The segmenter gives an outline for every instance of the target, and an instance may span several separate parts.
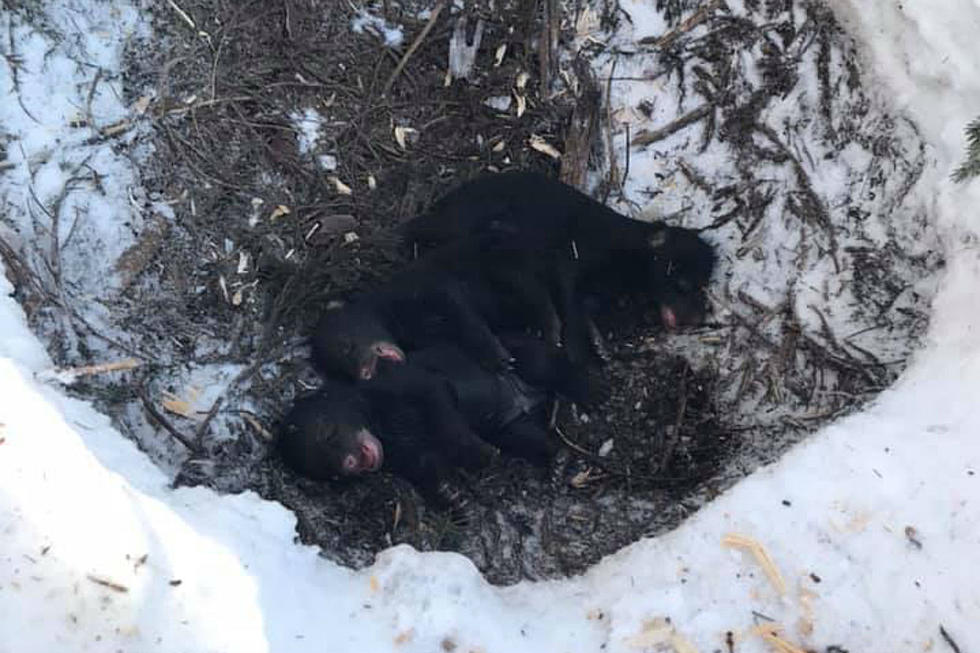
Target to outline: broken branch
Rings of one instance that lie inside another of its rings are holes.
[[[441,0],[433,10],[428,21],[419,34],[411,44],[399,62],[384,86],[382,92],[382,96],[386,96],[390,90],[396,78],[400,75],[408,61],[418,48],[434,26],[437,19],[446,4],[446,0]]]
[[[640,130],[632,140],[632,145],[641,146],[645,146],[661,140],[708,116],[715,108],[709,103],[695,109],[665,126],[656,130]]]

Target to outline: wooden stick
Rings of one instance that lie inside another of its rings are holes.
[[[137,393],[148,413],[179,442],[190,451],[197,454],[201,453],[201,449],[189,438],[179,431],[158,411],[144,391],[141,388]]]
[[[208,427],[220,408],[224,400],[224,397],[219,397],[213,404],[205,418],[200,424],[196,430],[195,435],[195,441],[199,447],[203,446],[203,438]]]
[[[129,370],[137,367],[141,365],[140,361],[134,358],[128,358],[119,361],[85,366],[58,369],[54,372],[59,375],[80,376],[87,376],[117,371]]]
[[[446,7],[446,0],[441,0],[433,10],[431,15],[428,21],[422,30],[409,47],[399,62],[383,88],[382,96],[386,96],[390,90],[396,78],[400,75],[408,61],[418,48],[434,26],[437,19],[441,12]]]
[[[645,146],[661,140],[702,119],[708,116],[710,112],[714,110],[713,104],[705,104],[684,115],[660,129],[652,130],[642,130],[637,133],[633,139],[631,145],[638,146]]]
[[[87,579],[97,584],[121,593],[125,593],[129,591],[127,587],[123,585],[107,579],[90,574],[88,574]]]

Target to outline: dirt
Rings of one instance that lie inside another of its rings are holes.
[[[129,102],[149,95],[155,155],[144,177],[150,210],[161,214],[121,264],[126,283],[114,326],[138,336],[157,361],[124,385],[93,378],[75,391],[96,401],[161,464],[177,469],[176,484],[204,484],[223,492],[254,491],[295,511],[299,540],[321,546],[324,556],[350,566],[367,565],[378,550],[403,541],[423,550],[454,550],[470,557],[492,583],[573,575],[642,536],[664,533],[751,470],[772,460],[824,422],[860,406],[894,379],[905,363],[872,363],[802,332],[790,313],[733,298],[738,311],[693,332],[668,337],[630,306],[606,321],[613,359],[604,371],[615,393],[596,414],[583,415],[564,405],[557,420],[565,448],[552,469],[543,472],[513,461],[467,480],[469,509],[454,513],[429,510],[405,483],[384,474],[356,483],[314,484],[284,469],[269,444],[277,419],[296,395],[317,382],[304,357],[303,338],[327,301],[395,274],[412,252],[397,239],[396,227],[453,186],[486,170],[534,169],[558,175],[559,162],[528,145],[533,135],[563,150],[576,106],[585,91],[567,49],[577,7],[563,5],[559,32],[564,53],[542,66],[537,45],[545,27],[537,2],[468,3],[469,27],[479,15],[486,25],[473,77],[445,85],[448,45],[457,13],[443,12],[397,76],[394,69],[428,21],[420,3],[385,1],[369,11],[405,31],[402,45],[388,48],[378,33],[350,29],[357,12],[350,2],[295,0],[274,2],[179,1],[183,17],[164,2],[154,6],[155,41],[132,48],[125,84]],[[788,2],[746,2],[755,21],[734,20],[722,10],[698,32],[680,33],[663,47],[662,59],[683,75],[701,62],[707,68],[760,40],[796,37],[794,12],[806,12],[813,42],[829,51],[849,48],[828,11],[813,3],[787,10]],[[738,76],[712,78],[720,120],[704,138],[727,140],[746,168],[785,155],[749,137],[763,105],[799,83],[795,63],[763,49],[764,92],[745,94]],[[188,368],[234,364],[240,371],[208,415],[189,421],[161,411],[170,428],[185,433],[195,452],[179,444],[138,398],[181,389],[177,381]],[[859,290],[868,310],[884,315],[905,284],[890,267],[905,254],[872,250],[855,256],[864,267]],[[745,176],[731,220],[749,237],[770,201]],[[831,237],[845,226],[831,224],[811,193],[796,193],[799,219]],[[299,150],[295,117],[309,108],[322,115],[319,139],[310,153]],[[891,322],[910,352],[925,325],[926,305]],[[657,2],[677,30],[700,2]],[[765,419],[777,413],[783,397],[813,407],[808,419]],[[526,113],[499,113],[483,103],[490,96],[526,99]],[[587,150],[592,169],[608,168],[603,135],[595,133]],[[609,28],[628,17],[611,2],[597,7],[601,25]],[[830,90],[812,114],[842,124]],[[862,130],[833,133],[839,144],[874,137]],[[783,327],[776,343],[762,330],[774,313]],[[734,257],[754,255],[725,244],[721,277]],[[940,262],[922,260],[915,274],[928,275]],[[759,363],[761,352],[779,349],[786,356]],[[333,171],[317,165],[321,154],[337,159]],[[602,56],[599,46],[579,50],[582,58]],[[522,91],[517,80],[523,71],[531,75]],[[493,57],[503,44],[507,50],[498,66]],[[895,161],[918,157],[895,151]],[[688,356],[693,347],[710,355]]]

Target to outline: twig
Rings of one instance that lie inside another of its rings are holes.
[[[555,425],[554,430],[565,445],[589,460],[603,471],[611,476],[627,479],[628,481],[637,480],[660,484],[667,487],[690,480],[695,477],[680,477],[636,474],[618,469],[610,465],[599,457],[567,438],[559,427]]]
[[[203,438],[208,427],[220,408],[224,400],[224,397],[218,397],[212,405],[212,406],[205,418],[197,428],[195,434],[195,441],[199,447],[203,447]]]
[[[662,48],[670,43],[680,36],[690,31],[708,18],[710,12],[717,8],[722,4],[722,0],[713,0],[697,11],[684,21],[675,29],[660,37],[644,37],[637,42],[642,45],[647,45],[651,44],[656,48]]]
[[[87,145],[92,145],[104,142],[110,139],[118,136],[126,132],[133,127],[133,123],[128,119],[124,119],[97,129],[98,133],[90,137],[83,142]]]
[[[757,123],[754,128],[768,139],[791,164],[796,175],[801,194],[807,205],[799,208],[803,214],[799,216],[805,220],[809,218],[813,219],[827,234],[830,246],[830,254],[835,267],[835,271],[839,273],[841,268],[837,253],[838,246],[833,224],[828,211],[820,197],[813,189],[809,176],[798,159],[792,154],[786,145],[782,142],[774,129],[766,124]],[[793,203],[788,204],[792,210]]]
[[[132,369],[141,365],[140,361],[134,358],[130,358],[122,360],[108,363],[97,364],[77,367],[64,368],[52,370],[50,374],[54,376],[65,377],[72,379],[79,376],[87,376],[117,371],[124,371]]]
[[[705,177],[701,174],[683,159],[678,159],[678,166],[685,178],[700,190],[710,195],[714,193],[714,189]]]
[[[0,258],[9,272],[22,283],[30,287],[34,292],[48,300],[57,303],[56,299],[46,290],[43,283],[24,259],[4,238],[0,235]]]
[[[210,101],[214,102],[216,98],[216,84],[218,67],[223,46],[225,40],[223,35],[215,50],[211,72],[210,87],[211,85]],[[287,20],[288,18],[288,8],[287,10]]]
[[[730,304],[717,295],[709,292],[708,297],[714,304],[729,312],[739,325],[748,330],[753,337],[773,351],[778,351],[779,347],[766,336],[747,318],[738,313]]]
[[[275,435],[262,425],[257,416],[249,410],[237,409],[232,411],[231,411],[241,416],[265,441],[270,442],[275,441]]]
[[[766,626],[761,626],[754,629],[757,634],[769,645],[780,653],[806,653],[805,651],[780,636],[779,629]]]
[[[59,195],[54,201],[51,211],[41,202],[34,189],[33,183],[28,184],[28,191],[31,198],[38,207],[51,220],[49,229],[51,238],[48,266],[55,285],[60,290],[61,283],[60,260],[59,225],[60,207],[70,190],[71,178],[63,186]]]
[[[960,648],[953,638],[951,637],[942,624],[940,624],[939,629],[941,635],[943,639],[955,653],[962,653]]]
[[[713,104],[705,104],[680,117],[662,128],[653,131],[647,130],[640,130],[633,139],[632,144],[638,146],[645,146],[661,140],[708,116],[714,109]]]
[[[167,0],[169,5],[190,28],[196,32],[198,28],[192,18],[178,5],[172,0]]]
[[[27,109],[22,96],[19,77],[19,66],[23,59],[16,53],[14,31],[15,21],[11,20],[8,23],[8,36],[9,44],[8,53],[6,56],[7,60],[10,65],[11,76],[14,89],[16,93],[19,104],[24,113],[36,123],[41,125],[41,122]]]
[[[568,439],[559,427],[557,425],[553,428],[555,432],[566,446],[575,451],[590,459],[596,459],[595,455]]]
[[[609,182],[603,202],[607,199],[608,195],[612,188],[621,186],[618,166],[613,145],[611,82],[613,77],[619,60],[617,56],[613,61],[607,81],[606,88],[606,143],[609,159]]]
[[[137,394],[149,414],[180,443],[186,448],[193,453],[198,454],[202,452],[200,448],[197,444],[174,427],[156,408],[143,389],[138,389]]]
[[[625,186],[625,184],[629,176],[631,159],[630,147],[631,145],[630,124],[628,122],[624,124],[625,130],[625,159],[624,172],[621,179],[621,191]]]
[[[87,95],[85,113],[87,122],[90,127],[94,127],[94,117],[92,111],[92,104],[94,96],[102,75],[102,68],[98,67],[93,81]]]
[[[839,357],[834,357],[851,364],[857,369],[863,372],[871,382],[880,384],[884,382],[865,368],[867,367],[874,367],[884,371],[880,361],[870,352],[852,344],[850,346],[860,351],[870,358],[870,362],[860,360],[839,343],[833,333],[827,320],[821,311],[814,305],[808,306],[816,313],[821,322],[821,328],[823,337],[828,342],[831,349],[839,354]]]
[[[95,583],[121,593],[125,593],[129,591],[127,587],[118,583],[90,574],[87,574],[87,579]]]
[[[62,287],[58,284],[53,290],[49,289],[41,277],[16,251],[16,250],[0,236],[0,257],[4,260],[11,272],[26,282],[45,300],[65,311],[70,320],[74,320],[81,324],[91,335],[112,345],[131,356],[142,359],[147,360],[147,356],[128,346],[106,335],[94,327],[77,311],[71,306],[68,298]],[[55,274],[51,264],[45,257],[40,256],[42,262],[46,267],[54,280]],[[51,215],[35,196],[30,185],[29,190],[40,208],[47,214]]]
[[[557,398],[555,398],[552,403],[548,425],[549,431],[556,428],[558,413],[560,406],[560,400]]]
[[[669,462],[673,455],[680,437],[680,430],[686,411],[686,407],[688,395],[687,388],[687,382],[689,370],[689,366],[685,364],[680,381],[680,388],[681,394],[679,399],[676,417],[672,436],[665,445],[659,469],[662,471],[666,469]]]
[[[446,5],[446,0],[441,0],[432,11],[429,19],[422,30],[409,47],[397,65],[383,88],[381,95],[386,96],[390,90],[396,78],[400,75],[408,61],[418,48],[434,26],[438,17]]]

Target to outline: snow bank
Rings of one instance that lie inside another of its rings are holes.
[[[294,521],[286,510],[250,495],[220,496],[199,488],[170,491],[164,475],[90,406],[35,380],[51,363],[13,299],[8,281],[0,277],[0,518],[4,546],[0,561],[0,652],[153,650],[170,651],[557,651],[726,650],[729,635],[739,653],[770,650],[752,628],[770,618],[784,625],[784,640],[822,651],[835,644],[852,651],[947,650],[939,626],[965,651],[980,649],[980,568],[973,564],[980,541],[980,444],[980,409],[975,398],[980,382],[980,265],[973,214],[980,201],[980,182],[955,187],[947,179],[963,151],[962,126],[980,110],[980,74],[975,68],[980,6],[966,0],[951,0],[941,13],[927,0],[882,4],[834,0],[833,5],[862,43],[884,92],[916,121],[933,150],[923,183],[937,187],[932,210],[948,246],[948,266],[927,345],[901,380],[869,409],[823,430],[777,464],[746,479],[673,533],[635,544],[576,579],[495,589],[485,584],[468,561],[454,554],[419,554],[403,546],[383,553],[374,567],[357,573],[341,569],[293,542]],[[720,545],[733,532],[763,543],[785,586],[784,594],[751,553]]]

